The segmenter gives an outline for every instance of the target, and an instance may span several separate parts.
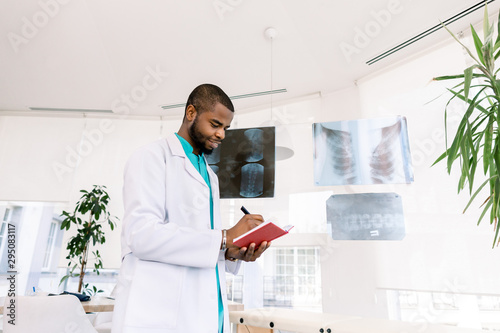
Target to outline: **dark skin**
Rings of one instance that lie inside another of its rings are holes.
[[[203,151],[208,152],[216,148],[222,141],[225,137],[225,132],[229,127],[233,118],[234,113],[220,103],[216,103],[211,110],[200,112],[192,105],[188,105],[185,112],[185,118],[177,134],[188,141],[193,148],[193,153],[198,155]],[[254,242],[247,247],[240,248],[233,245],[233,239],[261,224],[264,220],[261,215],[251,214],[246,214],[240,219],[236,225],[227,230],[226,259],[237,259],[247,261],[254,261],[261,256],[264,251],[271,246],[271,242],[262,242],[258,247]]]

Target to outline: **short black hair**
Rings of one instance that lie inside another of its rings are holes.
[[[186,111],[188,106],[193,105],[199,113],[207,111],[211,111],[217,103],[220,103],[232,112],[234,112],[234,107],[231,100],[223,90],[217,86],[212,84],[205,83],[198,86],[191,92],[186,103],[185,110]]]

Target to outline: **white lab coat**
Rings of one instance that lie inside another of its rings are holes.
[[[239,263],[226,261],[220,247],[222,237],[217,176],[208,168],[213,197],[214,230],[211,229],[210,220],[209,187],[187,157],[178,138],[173,134],[166,139],[161,139],[138,150],[130,158],[125,169],[124,186],[124,206],[125,210],[122,233],[122,264],[116,289],[116,302],[113,320],[113,333],[170,333],[177,332],[218,333],[218,300],[215,269],[217,262],[224,306],[224,332],[230,332],[225,277],[225,270],[237,274]]]

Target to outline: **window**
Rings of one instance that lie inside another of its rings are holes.
[[[274,248],[274,255],[274,273],[263,276],[263,290],[264,306],[273,306],[293,308],[312,308],[321,309],[321,277],[319,255],[319,249],[314,247],[294,247],[292,248]]]
[[[1,222],[0,233],[0,243],[3,246],[4,241],[6,233],[7,225],[10,220],[11,214],[11,208],[6,208],[4,209],[3,218]]]
[[[1,256],[0,261],[0,272],[8,272],[7,263],[7,257],[6,253],[7,247],[7,235],[8,223],[11,222],[12,216],[12,211],[13,211],[12,207],[0,207],[0,215],[2,218],[0,228],[0,252]]]
[[[42,267],[42,271],[49,271],[51,268],[52,259],[54,256],[54,251],[57,233],[59,229],[60,222],[58,220],[54,219],[53,219],[50,225],[49,231],[46,244]]]
[[[0,254],[4,254],[0,258],[0,272],[6,272],[13,268],[8,267],[8,259],[6,255],[10,239],[8,237],[9,232],[15,231],[16,261],[15,269],[18,273],[17,286],[17,294],[22,295],[29,294],[35,286],[46,291],[57,292],[59,286],[57,277],[59,258],[61,251],[62,237],[63,233],[59,230],[60,220],[57,213],[59,209],[54,203],[36,202],[0,202]],[[0,294],[5,294],[8,287],[6,284],[0,284]],[[47,280],[50,289],[42,289],[43,280]]]
[[[400,306],[403,309],[414,309],[418,308],[419,301],[417,292],[413,291],[410,291],[402,290],[398,292],[399,296],[399,300]]]
[[[388,319],[395,320],[400,320],[417,324],[434,323],[456,326],[457,325],[473,325],[478,328],[482,327],[483,330],[490,330],[497,331],[500,326],[500,295],[490,294],[491,295],[482,294],[463,293],[448,291],[427,291],[405,290],[386,289],[387,295],[387,308],[394,308],[394,310]],[[393,293],[397,297],[390,297]]]
[[[432,295],[432,301],[434,309],[441,310],[456,310],[458,309],[457,300],[457,294],[451,293],[441,293],[433,292]]]
[[[227,274],[226,275],[226,287],[228,300],[230,300],[234,302],[241,303],[243,302],[243,277],[240,275],[233,275],[229,273]]]
[[[478,300],[478,306],[481,311],[499,311],[500,309],[500,296],[483,295],[479,295],[477,296]]]

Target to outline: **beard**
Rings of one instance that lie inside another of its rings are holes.
[[[190,127],[188,131],[189,135],[200,152],[206,155],[208,155],[212,154],[213,150],[214,149],[210,149],[206,148],[205,144],[207,140],[198,129],[198,116],[196,116],[191,127]]]

